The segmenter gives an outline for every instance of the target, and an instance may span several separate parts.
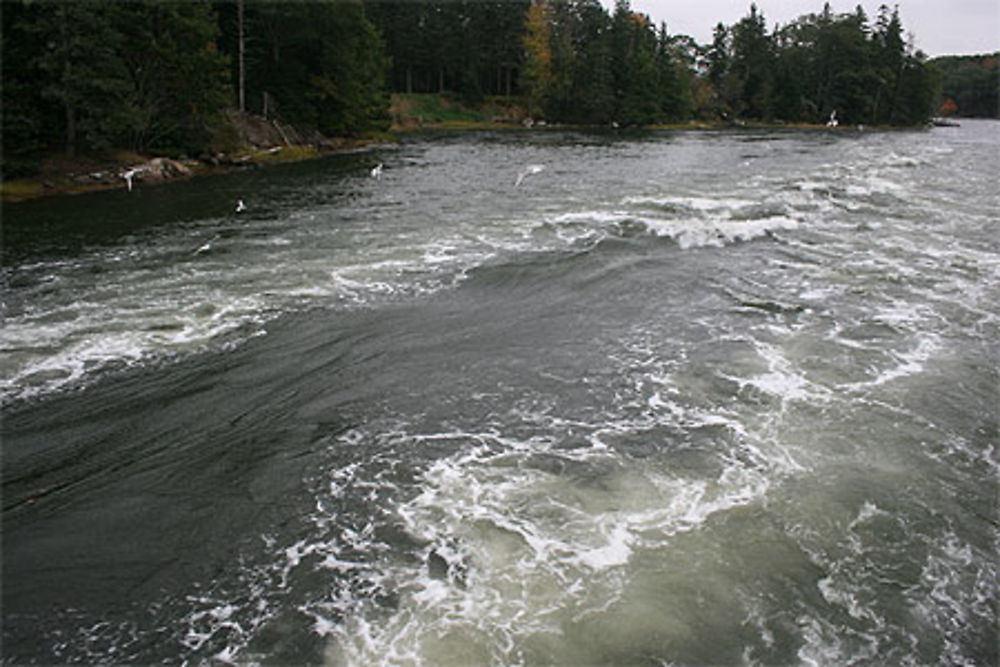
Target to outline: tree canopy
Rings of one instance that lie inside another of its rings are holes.
[[[209,150],[227,121],[223,112],[236,106],[237,63],[241,18],[243,22],[248,110],[276,116],[305,130],[315,130],[332,135],[347,135],[388,127],[388,91],[385,85],[387,62],[380,38],[360,2],[329,0],[295,3],[191,0],[157,0],[64,2],[8,1],[2,3],[3,77],[3,168],[5,177],[30,170],[33,154],[60,149],[68,155],[117,148],[156,153],[196,155]]]
[[[940,110],[944,115],[953,115],[969,117],[1000,118],[1000,72],[997,67],[1000,60],[1000,52],[974,56],[952,56],[937,58],[930,63],[940,70],[942,79],[941,88],[942,96]]]
[[[470,85],[482,94],[522,94],[531,113],[556,122],[639,125],[683,121],[694,118],[824,123],[835,110],[840,121],[853,124],[896,125],[920,124],[932,116],[937,87],[936,70],[906,44],[899,12],[882,5],[873,26],[861,6],[851,13],[835,14],[827,3],[819,14],[810,14],[769,31],[765,15],[752,3],[746,16],[733,25],[717,24],[711,45],[699,46],[687,36],[669,34],[667,25],[655,26],[648,17],[631,9],[628,0],[618,0],[610,12],[597,0],[519,0],[415,2],[403,0],[380,0],[369,3],[392,62],[392,88],[399,92],[467,92]]]

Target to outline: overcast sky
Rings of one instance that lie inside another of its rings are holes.
[[[884,0],[890,8],[898,3],[904,31],[914,34],[916,47],[931,56],[990,53],[1000,50],[1000,0],[897,0]],[[719,21],[731,25],[747,15],[752,0],[631,0],[631,9],[649,15],[656,24],[666,21],[669,34],[688,34],[699,43],[710,43],[713,28]],[[766,18],[770,31],[776,23],[785,24],[804,14],[821,12],[825,0],[757,0],[756,4]],[[830,4],[835,13],[852,12],[859,3],[863,6],[870,20],[874,20],[883,1],[831,0]],[[605,6],[612,7],[615,0],[601,0]]]

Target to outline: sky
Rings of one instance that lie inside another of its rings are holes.
[[[930,56],[979,54],[1000,51],[1000,0],[862,0],[829,0],[834,13],[852,12],[860,3],[873,23],[881,3],[892,7],[898,4],[905,33],[913,33],[915,47]],[[669,34],[687,34],[702,44],[711,42],[713,28],[719,21],[731,26],[748,14],[751,0],[699,0],[683,2],[679,0],[630,0],[633,11],[648,14],[655,24],[666,21]],[[822,12],[824,0],[756,0],[756,4],[767,20],[769,31],[776,23],[786,24],[802,15]],[[612,7],[615,0],[601,0],[606,7]]]

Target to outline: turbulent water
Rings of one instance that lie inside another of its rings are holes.
[[[4,321],[0,365],[3,417],[3,653],[8,663],[263,663],[352,665],[537,664],[998,664],[998,414],[1000,410],[1000,124],[968,122],[927,132],[497,133],[421,136],[391,148],[168,185],[6,206],[4,213]]]

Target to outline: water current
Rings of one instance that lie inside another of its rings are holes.
[[[0,390],[3,397],[3,651],[6,664],[234,663],[359,665],[998,664],[998,448],[1000,373],[1000,123],[967,121],[959,128],[895,133],[767,131],[600,133],[549,131],[419,135],[370,151],[159,186],[4,205]]]

